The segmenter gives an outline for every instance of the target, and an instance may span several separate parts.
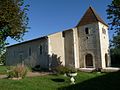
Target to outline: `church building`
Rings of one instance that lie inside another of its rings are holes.
[[[40,65],[41,67],[42,68],[50,68],[53,62],[54,61],[58,59],[62,62],[62,65],[67,66],[73,66],[76,68],[105,68],[109,66],[110,66],[109,41],[108,30],[108,26],[99,16],[92,7],[89,7],[88,9],[83,16],[78,24],[73,28],[45,36],[41,37],[31,40],[16,44],[12,45],[7,47],[6,61],[6,65],[16,65],[22,63],[23,63],[28,66],[35,67],[33,66]]]

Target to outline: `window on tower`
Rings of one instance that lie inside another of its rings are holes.
[[[65,37],[65,32],[63,30],[62,35],[62,37]]]
[[[106,31],[103,27],[102,29],[102,33],[105,34],[106,34]]]
[[[85,33],[88,34],[89,34],[89,30],[87,26],[85,29]]]

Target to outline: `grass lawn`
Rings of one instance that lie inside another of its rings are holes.
[[[0,66],[0,75],[5,74],[6,74],[7,68],[6,66]]]
[[[108,90],[106,89],[111,90],[120,90],[119,81],[120,83],[120,72],[112,73],[106,73],[108,74],[101,73],[103,74],[99,73],[89,73],[79,72],[77,76],[75,77],[76,81],[76,84],[74,85],[70,85],[70,83],[69,78],[62,75],[49,75],[37,77],[27,77],[21,80],[12,80],[4,79],[0,79],[0,90],[58,90],[56,89],[63,90]],[[0,71],[2,71],[2,69],[6,69],[0,66]]]

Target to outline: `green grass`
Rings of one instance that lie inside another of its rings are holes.
[[[98,76],[97,77],[95,73],[95,77],[93,73],[92,77],[90,74],[89,77],[90,75],[90,79],[88,79],[88,75],[87,77],[85,73],[85,78],[82,82],[80,79],[80,82],[79,80],[77,84],[73,85],[60,87],[59,90],[120,90],[120,70],[119,72],[109,73],[108,73]],[[86,79],[88,80],[85,80]]]
[[[76,84],[75,85],[71,85],[69,79],[70,81],[69,77],[66,77],[62,75],[49,75],[37,77],[33,77],[29,78],[27,77],[21,80],[12,80],[4,79],[0,79],[0,90],[58,90],[56,89],[63,90],[120,90],[119,84],[120,80],[120,72],[112,73],[89,73],[79,72],[77,76],[75,77],[76,81]],[[2,73],[5,69],[5,67],[2,67],[2,69],[0,65],[0,71],[2,71]]]
[[[6,74],[7,70],[7,67],[5,66],[0,66],[0,76],[2,74]]]
[[[48,75],[46,76],[37,77],[27,78],[23,79],[18,81],[16,80],[0,79],[0,86],[2,89],[3,90],[55,90],[62,87],[67,86],[71,85],[70,84],[69,78],[62,75]],[[95,75],[86,73],[81,73],[81,71],[75,79],[76,79],[76,82],[81,82],[85,80],[87,80],[96,76],[97,76],[99,75]],[[57,79],[64,80],[66,81],[61,82]],[[57,81],[55,81],[51,79],[55,79]],[[85,76],[86,74],[86,78]]]

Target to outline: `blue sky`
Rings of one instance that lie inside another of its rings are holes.
[[[26,2],[26,3],[30,4],[29,13],[28,11],[28,16],[30,20],[29,21],[29,27],[32,27],[28,30],[30,31],[23,37],[24,39],[24,41],[40,37],[46,35],[61,31],[71,28],[73,28],[80,20],[83,15],[90,5],[91,5],[105,22],[108,23],[106,11],[107,5],[111,3],[111,0],[25,0]],[[10,43],[10,45],[17,43],[19,43],[13,40],[9,39],[6,41]],[[109,31],[110,36],[112,36],[112,33],[114,32]]]

